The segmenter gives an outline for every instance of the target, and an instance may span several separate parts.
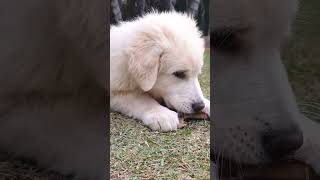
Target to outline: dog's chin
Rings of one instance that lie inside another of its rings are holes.
[[[287,163],[288,164],[293,163],[301,163],[301,162],[292,158],[282,159],[281,159],[274,161],[268,160],[270,161],[264,161],[252,163],[247,163],[226,158],[221,158],[214,156],[213,155],[210,159],[216,166],[216,170],[220,177],[238,177],[240,173],[241,175],[242,176],[247,177],[251,177],[252,173],[254,173],[263,169],[271,169],[279,167],[285,167]],[[252,178],[255,179],[257,178]]]
[[[169,104],[164,103],[164,105],[162,106],[164,106],[171,110],[181,114],[191,114],[195,112],[191,112],[179,109],[174,107]]]
[[[286,162],[297,161],[292,155],[286,156],[285,157],[273,160],[268,158],[264,159],[257,160],[253,161],[246,161],[236,160],[231,158],[221,157],[217,157],[217,155],[215,154],[211,154],[210,156],[210,160],[215,163],[222,168],[226,168],[229,169],[233,167],[238,169],[239,165],[245,167],[266,167],[271,166],[275,164],[278,164]]]
[[[177,109],[170,105],[171,104],[166,101],[165,100],[164,98],[160,98],[156,100],[158,101],[158,103],[163,106],[168,108],[169,109],[173,111],[178,112]]]
[[[179,112],[177,109],[168,104],[164,102],[163,105],[164,106],[173,111],[178,112]]]
[[[190,114],[195,112],[191,112],[187,111],[177,108],[172,105],[171,104],[170,102],[165,100],[164,98],[159,98],[161,99],[157,99],[158,103],[163,106],[168,108],[169,109],[178,113],[183,113]]]

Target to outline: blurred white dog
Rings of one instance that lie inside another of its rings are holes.
[[[299,110],[293,93],[289,83],[285,69],[281,61],[281,45],[290,33],[290,28],[298,7],[298,0],[263,0],[259,1],[251,0],[242,0],[238,1],[228,0],[215,0],[212,4],[213,27],[211,29],[211,48],[214,52],[214,80],[216,84],[213,89],[215,97],[214,104],[215,111],[214,142],[215,153],[233,161],[248,164],[264,164],[284,158],[290,155],[309,164],[320,174],[320,148],[319,133],[320,125],[306,118]]]
[[[107,130],[106,119],[106,107],[108,100],[107,94],[109,85],[108,68],[109,49],[108,44],[109,28],[106,8],[110,4],[105,0],[72,0],[68,1],[34,0],[27,1],[11,0],[5,0],[0,3],[0,87],[0,150],[20,157],[29,158],[36,162],[41,168],[46,168],[67,175],[71,175],[76,179],[86,179],[103,180],[107,179],[106,167],[108,162],[106,154],[107,147],[106,134]],[[24,179],[27,178],[18,176],[14,179]],[[1,174],[1,179],[7,179]]]
[[[110,67],[111,109],[140,120],[153,130],[170,131],[177,129],[178,121],[178,117],[177,112],[190,113],[202,111],[210,115],[210,101],[204,98],[198,80],[198,76],[201,72],[203,64],[204,42],[194,20],[189,16],[175,12],[171,12],[161,13],[153,12],[142,17],[130,22],[124,22],[117,26],[112,26],[110,32]]]

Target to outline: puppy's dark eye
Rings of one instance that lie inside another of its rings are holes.
[[[178,78],[183,79],[187,76],[186,75],[184,71],[177,71],[172,74]]]

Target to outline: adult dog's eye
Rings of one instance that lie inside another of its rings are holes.
[[[217,31],[213,31],[210,36],[211,36],[211,40],[210,40],[212,47],[218,50],[225,51],[236,51],[239,47],[239,43],[237,40],[237,38],[236,33],[230,30],[215,30]]]
[[[242,41],[241,35],[247,32],[248,28],[234,29],[236,28],[225,28],[221,29],[217,29],[212,32],[211,32],[210,36],[211,38],[210,43],[211,41],[211,47],[212,47],[217,50],[222,51],[233,52],[237,52],[241,50],[244,43]]]
[[[177,71],[172,74],[178,78],[183,79],[187,76],[186,75],[184,71]]]

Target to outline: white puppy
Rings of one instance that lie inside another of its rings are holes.
[[[153,12],[142,17],[130,22],[124,22],[117,26],[112,26],[110,32],[110,95],[111,109],[140,120],[153,130],[169,131],[177,129],[178,121],[178,117],[177,112],[192,113],[198,111],[203,111],[210,115],[210,101],[204,98],[198,81],[198,76],[201,72],[203,64],[204,42],[194,20],[186,15],[175,12],[171,12],[161,13]],[[165,106],[159,105],[163,102]]]

